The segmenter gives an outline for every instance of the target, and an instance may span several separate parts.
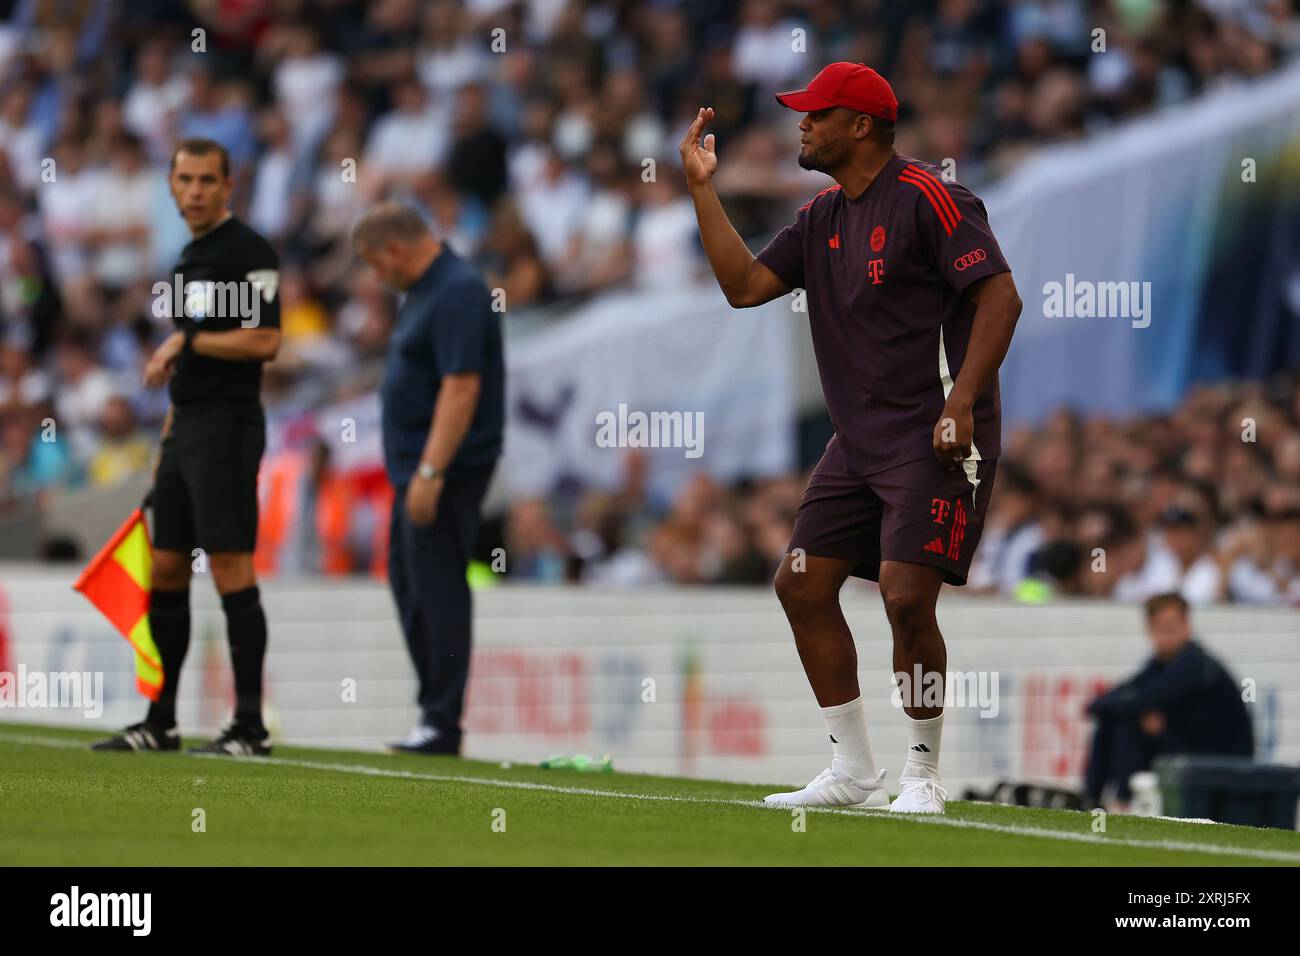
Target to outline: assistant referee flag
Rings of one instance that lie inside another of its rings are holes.
[[[163,685],[160,656],[151,634],[149,619],[151,567],[151,547],[142,509],[137,507],[83,571],[73,586],[101,611],[136,650],[136,689],[151,700],[157,701]]]

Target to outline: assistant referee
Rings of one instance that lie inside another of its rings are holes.
[[[175,714],[177,685],[190,640],[189,588],[194,548],[204,550],[226,617],[236,696],[234,720],[216,739],[192,751],[243,756],[268,755],[271,750],[261,711],[263,665],[268,632],[253,565],[258,514],[256,481],[265,443],[265,421],[260,399],[262,363],[273,359],[279,347],[278,257],[270,244],[228,210],[233,185],[229,155],[222,145],[210,139],[186,139],[176,146],[168,178],[172,195],[192,234],[167,285],[167,311],[177,328],[154,352],[144,372],[144,382],[154,388],[170,382],[171,405],[164,425],[152,496],[154,527],[150,627],[161,658],[165,685],[143,721],[92,747],[97,750],[174,751],[182,747]]]

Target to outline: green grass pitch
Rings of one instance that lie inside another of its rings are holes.
[[[95,734],[3,724],[0,733],[0,865],[940,865],[1300,865],[1300,832],[1109,816],[1104,833],[1094,832],[1092,815],[950,801],[944,818],[900,819],[878,811],[809,811],[800,823],[791,812],[753,805],[774,787],[612,773],[587,774],[489,762],[277,747],[272,762],[171,754],[93,754],[83,744]],[[196,810],[203,810],[204,832],[195,832]]]

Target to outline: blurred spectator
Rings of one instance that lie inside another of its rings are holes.
[[[259,125],[259,138],[264,152],[253,179],[248,215],[249,224],[272,243],[285,241],[299,211],[295,191],[298,185],[295,176],[297,166],[289,125],[281,113],[272,108],[262,113]]]
[[[49,269],[49,264],[40,246],[24,233],[21,225],[10,233],[7,245],[7,261],[0,275],[0,314],[5,320],[4,337],[10,346],[28,349],[34,358],[43,357],[54,339],[62,307],[61,297]]]
[[[121,395],[114,395],[108,400],[99,417],[99,444],[89,464],[88,474],[91,483],[101,486],[113,485],[150,467],[155,436],[138,428],[129,402]]]
[[[449,128],[450,112],[434,103],[425,89],[412,80],[398,85],[393,94],[394,110],[377,117],[366,143],[364,163],[370,195],[378,197],[393,189],[409,188],[412,181],[422,173],[443,163],[450,147]]]
[[[331,121],[333,94],[344,78],[345,64],[342,57],[324,47],[322,36],[315,26],[306,21],[285,23],[267,30],[258,46],[257,55],[262,64],[271,64],[271,83],[278,105],[291,126],[295,145],[302,149],[317,142]]]
[[[229,82],[219,84],[206,69],[191,65],[188,73],[189,89],[185,102],[176,117],[173,132],[173,142],[192,137],[207,137],[221,142],[229,151],[233,168],[232,173],[241,181],[247,176],[247,164],[252,161],[256,150],[256,135],[251,114],[238,86]]]
[[[601,143],[592,150],[587,163],[593,190],[571,241],[571,249],[559,265],[557,288],[569,292],[594,292],[623,283],[632,276],[633,266],[630,233],[633,211],[624,182],[619,154],[613,144]]]
[[[546,147],[532,182],[521,183],[521,193],[516,201],[523,223],[535,239],[538,252],[549,268],[564,268],[564,259],[579,231],[588,200],[588,189],[581,176],[569,168],[554,147]]]
[[[1091,701],[1087,713],[1098,719],[1085,776],[1085,794],[1090,804],[1124,812],[1132,795],[1129,784],[1132,774],[1149,769],[1156,756],[1182,754],[1254,755],[1252,726],[1237,683],[1224,667],[1192,638],[1189,604],[1174,592],[1151,596],[1145,603],[1146,626],[1154,655],[1138,674]]]
[[[0,141],[7,156],[9,170],[17,186],[26,191],[34,191],[40,185],[42,170],[41,162],[44,155],[44,139],[40,130],[32,120],[32,90],[27,83],[19,81],[11,85],[0,98]]]
[[[1219,568],[1207,548],[1205,524],[1202,518],[1183,508],[1175,506],[1165,511],[1160,517],[1157,531],[1147,538],[1143,563],[1117,583],[1114,596],[1123,601],[1142,601],[1158,593],[1173,591],[1180,593],[1191,604],[1201,604],[1216,600],[1222,593]]]
[[[701,249],[693,204],[687,195],[678,175],[658,178],[642,186],[642,201],[632,234],[632,251],[637,281],[647,286],[670,287],[690,282],[696,275],[701,263]]]
[[[86,241],[92,251],[91,268],[96,279],[110,294],[120,293],[133,283],[148,277],[150,264],[151,220],[152,198],[159,173],[149,166],[141,142],[133,135],[123,133],[114,145],[111,166],[95,181]]]
[[[1000,462],[995,481],[996,495],[969,578],[969,585],[974,590],[1011,594],[1029,571],[1030,558],[1043,543],[1043,532],[1036,519],[1042,503],[1036,482],[1012,461]]]
[[[172,142],[171,131],[176,115],[189,97],[189,84],[183,76],[173,71],[170,60],[173,46],[165,41],[152,41],[142,48],[136,60],[135,77],[123,101],[124,125],[145,143],[153,163],[170,161]]]
[[[98,441],[97,427],[101,410],[119,392],[113,376],[99,363],[88,336],[83,335],[68,338],[57,347],[57,362],[58,374],[54,391],[58,441],[68,443],[76,459],[85,462],[94,454]]]
[[[414,66],[421,83],[432,93],[439,96],[453,94],[466,85],[481,79],[488,73],[487,57],[481,42],[472,30],[470,13],[459,3],[447,0],[427,4],[420,29],[420,43],[415,54]]]
[[[1300,14],[1290,2],[1107,3],[1096,0],[851,5],[754,0],[724,4],[305,0],[285,4],[203,5],[162,13],[120,4],[38,20],[24,4],[0,32],[0,409],[7,417],[6,466],[30,489],[86,471],[125,413],[104,418],[110,396],[123,397],[142,426],[156,428],[167,396],[139,385],[139,363],[166,328],[151,313],[149,287],[187,237],[162,190],[172,142],[183,135],[213,136],[233,154],[236,210],[280,247],[288,345],[266,382],[301,403],[365,391],[392,327],[393,299],[359,270],[347,234],[369,200],[398,197],[418,203],[457,252],[474,257],[505,297],[507,322],[532,310],[628,286],[670,287],[692,276],[702,263],[696,223],[676,167],[676,139],[701,102],[713,106],[722,167],[716,185],[743,237],[755,247],[789,221],[791,205],[829,184],[791,162],[799,130],[770,94],[806,82],[815,64],[838,58],[871,62],[888,74],[904,107],[897,126],[901,151],[958,158],[969,186],[1006,173],[1035,150],[1275,69],[1300,51]],[[1012,597],[1043,592],[1133,598],[1175,587],[1190,598],[1300,605],[1294,514],[1300,509],[1300,387],[1294,382],[1200,388],[1169,413],[1118,421],[1060,413],[1008,437],[972,585]],[[633,583],[762,581],[782,556],[802,488],[800,474],[709,492],[710,507],[654,502],[622,488],[611,501],[586,488],[542,508],[564,542],[565,578]],[[29,448],[48,399],[57,402],[58,443]],[[190,49],[192,20],[207,27],[210,50],[198,56]],[[1236,422],[1256,420],[1258,441],[1242,441]],[[1092,26],[1106,29],[1106,53],[1092,53]]]
[[[42,186],[37,195],[44,231],[49,246],[52,272],[61,285],[80,280],[87,272],[87,245],[100,186],[99,177],[88,166],[84,143],[73,134],[67,134],[55,145],[53,153],[55,178]]]
[[[462,88],[457,95],[452,127],[454,139],[447,159],[448,177],[453,187],[465,195],[475,198],[489,208],[505,190],[507,178],[506,139],[490,125],[486,89],[479,84]]]
[[[1268,514],[1262,528],[1256,527],[1239,534],[1225,546],[1223,561],[1229,581],[1229,593],[1234,600],[1247,603],[1280,604],[1300,607],[1300,507],[1291,507]]]
[[[546,502],[536,499],[521,499],[510,506],[507,526],[509,530],[506,539],[507,573],[516,580],[539,583],[560,583],[566,579],[566,568],[569,558],[569,548],[564,535],[552,522]]]
[[[551,277],[540,255],[533,236],[525,226],[518,211],[511,203],[501,203],[494,216],[484,257],[486,276],[491,286],[503,290],[507,310],[543,303],[550,298],[552,287]]]
[[[53,421],[46,406],[38,406],[28,410],[11,412],[0,417],[0,501],[39,495],[42,491],[68,482],[74,478],[76,470],[67,441],[49,424]]]
[[[18,343],[0,345],[0,413],[21,410],[47,400],[51,394],[49,376],[42,370],[34,365],[30,351]]]

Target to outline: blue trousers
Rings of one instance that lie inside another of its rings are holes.
[[[451,741],[459,741],[465,692],[470,663],[472,604],[466,573],[480,524],[480,507],[491,477],[491,471],[445,481],[434,522],[421,528],[411,524],[405,512],[406,485],[396,489],[390,525],[388,575],[405,639],[417,677],[422,724],[438,729]]]
[[[1150,769],[1156,756],[1197,751],[1181,735],[1169,730],[1158,736],[1149,736],[1143,732],[1136,717],[1105,716],[1098,719],[1091,746],[1085,777],[1085,795],[1095,803],[1099,802],[1103,789],[1109,784],[1114,785],[1117,799],[1128,801],[1133,797],[1129,781],[1133,773]]]

